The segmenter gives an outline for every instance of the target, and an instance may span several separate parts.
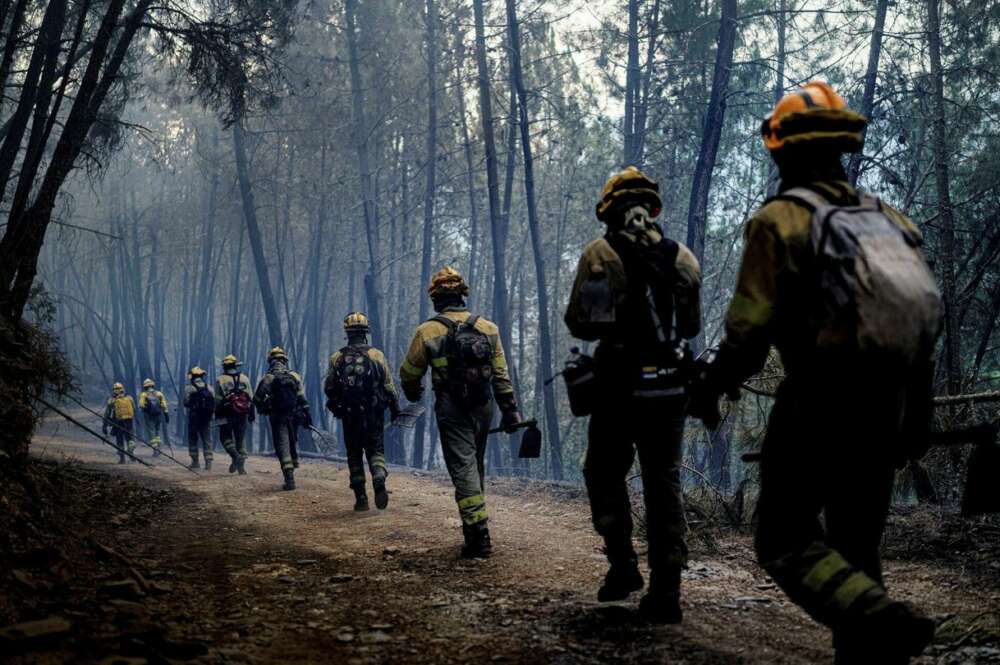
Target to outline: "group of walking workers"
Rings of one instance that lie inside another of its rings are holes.
[[[688,341],[701,335],[700,266],[691,249],[667,237],[656,221],[662,206],[658,184],[633,165],[610,177],[595,208],[606,232],[582,251],[564,320],[574,337],[597,344],[592,356],[582,353],[566,376],[573,414],[590,416],[584,474],[594,526],[603,540],[609,568],[596,597],[603,602],[623,601],[646,585],[634,544],[627,478],[638,455],[645,505],[649,582],[638,611],[651,622],[676,623],[682,621],[681,584],[688,557],[680,468],[686,416],[692,415],[716,428],[722,395],[738,395],[742,382],[761,370],[775,346],[785,373],[768,425],[762,451],[756,546],[761,565],[792,600],[833,631],[837,662],[898,664],[920,654],[933,637],[934,622],[886,593],[878,550],[890,503],[894,469],[923,452],[929,426],[930,358],[940,330],[941,298],[920,251],[921,235],[906,216],[849,183],[841,154],[861,150],[867,120],[849,109],[828,83],[812,82],[782,98],[761,125],[761,136],[780,174],[780,187],[746,223],[741,263],[719,348],[694,360]],[[497,325],[467,309],[468,287],[459,273],[448,266],[433,276],[428,290],[436,316],[418,325],[398,373],[403,395],[413,403],[423,399],[423,375],[430,372],[444,461],[452,480],[464,541],[462,557],[482,558],[493,552],[484,482],[484,452],[496,405],[506,432],[522,422]],[[192,467],[198,468],[199,446],[207,470],[212,464],[210,425],[216,420],[234,473],[245,473],[245,431],[258,412],[268,416],[286,490],[295,489],[298,426],[312,426],[301,377],[289,369],[287,354],[278,346],[268,353],[268,370],[254,391],[234,355],[223,359],[223,372],[210,393],[201,368],[192,368],[185,394]],[[384,353],[368,344],[369,324],[364,314],[354,311],[343,321],[348,344],[331,356],[324,384],[327,408],[342,421],[356,511],[368,510],[366,461],[377,507],[385,509],[389,499],[383,441],[386,411],[396,418],[400,400]],[[158,445],[160,422],[169,418],[164,396],[147,380],[140,401],[152,445]],[[136,407],[118,383],[106,414],[127,440]]]

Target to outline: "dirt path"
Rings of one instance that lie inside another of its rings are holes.
[[[128,505],[110,523],[109,545],[128,557],[148,580],[160,581],[160,593],[146,596],[139,603],[154,621],[169,622],[171,633],[209,647],[199,662],[327,662],[348,663],[537,662],[830,663],[829,637],[777,591],[756,566],[746,538],[727,538],[711,552],[696,550],[684,580],[684,625],[657,628],[641,623],[634,614],[635,602],[599,606],[593,599],[605,566],[582,496],[555,497],[542,489],[510,481],[492,482],[488,494],[496,556],[482,563],[458,559],[460,529],[450,487],[439,478],[405,472],[390,474],[390,509],[354,514],[344,466],[307,460],[297,474],[298,491],[280,492],[280,472],[274,459],[252,458],[245,477],[226,474],[225,454],[217,457],[219,470],[194,475],[161,461],[152,470],[138,465],[118,466],[112,450],[79,440],[63,426],[36,438],[33,450],[42,458],[71,459],[158,491],[165,501],[152,517],[133,524]],[[898,594],[937,613],[1000,612],[999,590],[965,582],[952,571],[912,562],[888,563],[888,579]],[[936,657],[923,657],[922,663],[971,662],[968,655],[940,646]],[[988,646],[972,656],[993,663]]]

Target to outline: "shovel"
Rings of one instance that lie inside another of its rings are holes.
[[[997,442],[997,437],[1000,432],[1000,421],[993,423],[983,423],[969,427],[946,431],[930,433],[930,445],[945,447],[973,443],[975,447],[969,458],[961,510],[962,517],[967,517],[1000,512],[1000,483],[995,481],[1000,474],[1000,446]],[[759,462],[762,458],[762,451],[752,451],[742,455],[741,459],[748,463]]]
[[[540,457],[541,451],[541,433],[537,426],[537,419],[530,419],[513,425],[509,428],[510,432],[522,429],[526,430],[522,435],[519,450],[519,458],[532,459],[536,459]],[[490,429],[489,434],[508,432],[508,429],[501,427]]]

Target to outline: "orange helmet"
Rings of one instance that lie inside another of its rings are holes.
[[[646,206],[651,217],[655,218],[661,213],[662,205],[658,185],[635,166],[628,166],[622,171],[611,176],[605,184],[602,193],[602,198],[596,205],[596,216],[600,221],[607,222],[609,214],[621,200],[634,200]]]
[[[867,118],[847,108],[846,104],[827,82],[813,81],[802,86],[799,90],[787,94],[778,101],[773,110],[762,122],[761,131],[764,144],[772,152],[780,150],[788,145],[810,142],[824,143],[842,152],[859,152],[863,145],[863,131],[868,122]]]

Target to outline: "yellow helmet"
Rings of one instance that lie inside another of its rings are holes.
[[[193,378],[206,375],[206,371],[198,366],[194,366],[189,372],[189,376]]]
[[[761,127],[762,138],[765,145],[772,152],[780,150],[786,146],[808,142],[825,143],[842,152],[858,152],[863,146],[863,131],[868,122],[867,118],[847,108],[845,101],[838,95],[828,83],[821,81],[812,81],[802,86],[799,90],[785,95],[779,100],[770,114],[764,118]]]
[[[232,354],[228,354],[223,358],[222,363],[222,367],[231,366],[235,366],[237,367],[243,365],[238,360],[236,356]]]
[[[124,392],[124,386],[121,382],[117,382],[112,385],[113,392]]]
[[[622,171],[611,176],[604,186],[601,199],[596,205],[595,209],[597,218],[603,222],[608,222],[611,213],[622,200],[636,201],[649,209],[650,217],[654,218],[658,216],[662,209],[662,201],[659,194],[658,184],[647,176],[635,166],[628,166]]]
[[[450,266],[445,266],[432,277],[428,290],[428,294],[432,298],[445,295],[455,295],[466,296],[469,292],[469,288],[461,274],[456,270]]]
[[[363,331],[367,332],[370,328],[369,321],[365,314],[361,312],[350,312],[345,318],[343,322],[344,329],[349,332],[354,331]]]
[[[287,361],[288,357],[286,353],[280,346],[276,346],[270,350],[267,357],[268,361],[276,359],[283,359]]]
[[[142,385],[144,389],[148,388],[155,387],[155,381],[150,378],[148,378],[144,380]]]

